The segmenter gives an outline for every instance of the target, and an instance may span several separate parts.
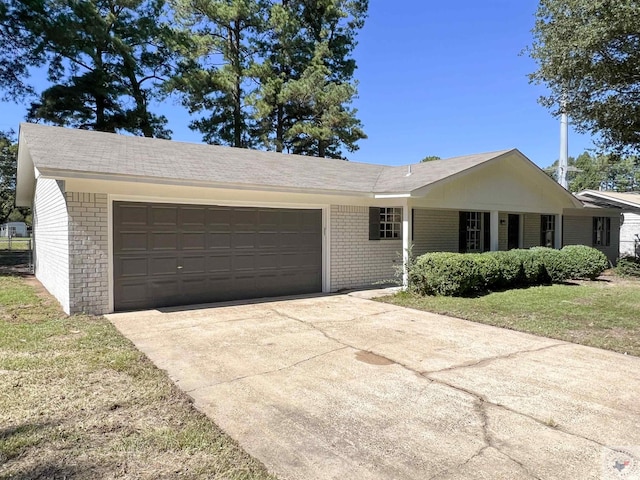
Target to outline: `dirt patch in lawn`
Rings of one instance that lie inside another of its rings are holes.
[[[61,312],[57,303],[33,278],[0,276],[0,436],[0,478],[25,479],[166,479],[181,478],[204,479],[271,479],[264,466],[252,458],[193,405],[190,398],[182,392],[104,318],[91,316],[66,316]]]

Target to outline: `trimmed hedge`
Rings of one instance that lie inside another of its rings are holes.
[[[423,295],[460,296],[471,292],[478,284],[478,279],[476,263],[471,256],[454,253],[440,252],[435,252],[418,257],[409,272],[409,277],[412,289]]]
[[[418,257],[409,269],[410,290],[423,295],[463,296],[482,291],[503,288],[511,288],[565,281],[570,278],[583,278],[594,279],[604,271],[609,265],[605,255],[593,248],[579,245],[565,247],[561,250],[542,247],[537,247],[527,250],[515,250],[477,254],[466,254],[442,252],[429,253]]]
[[[605,254],[596,249],[582,245],[570,245],[562,248],[561,252],[564,256],[568,277],[574,279],[588,279],[593,280],[603,273],[602,272],[611,266]]]
[[[640,258],[638,257],[627,256],[619,259],[617,264],[616,271],[619,275],[627,277],[640,277]]]

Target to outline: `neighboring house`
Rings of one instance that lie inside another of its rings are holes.
[[[121,310],[315,292],[331,292],[390,281],[413,244],[413,255],[431,251],[485,251],[546,245],[557,248],[570,243],[591,243],[593,218],[601,219],[600,247],[613,262],[618,256],[619,209],[587,208],[515,149],[396,167],[136,137],[29,124],[20,125],[17,186],[17,204],[33,207],[36,276],[68,312],[104,313]]]
[[[0,225],[0,237],[26,237],[28,236],[26,223],[22,222],[8,222]]]
[[[580,192],[579,197],[601,206],[618,208],[622,209],[623,218],[620,230],[620,244],[619,246],[620,256],[636,256],[640,257],[640,192],[627,192],[623,193],[619,192],[588,190]]]

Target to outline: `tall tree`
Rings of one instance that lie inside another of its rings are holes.
[[[601,155],[595,156],[585,151],[576,158],[570,156],[567,163],[571,169],[569,176],[568,187],[571,192],[579,192],[587,189],[617,191],[622,192],[640,190],[640,158],[635,156],[619,157],[615,155]],[[553,165],[544,170],[556,180],[558,160]]]
[[[257,75],[260,86],[252,97],[255,107],[254,115],[263,129],[263,141],[267,148],[273,147],[278,151],[288,150],[297,153],[341,158],[343,147],[350,151],[357,150],[357,141],[366,137],[354,110],[349,106],[357,93],[357,84],[353,80],[356,64],[351,55],[356,45],[356,33],[364,24],[369,0],[284,0],[271,3],[267,22],[269,29],[257,43],[264,61]]]
[[[534,40],[528,54],[538,63],[538,70],[529,76],[532,82],[546,85],[551,92],[540,99],[541,103],[558,115],[563,104],[578,131],[591,133],[598,136],[603,149],[615,149],[618,153],[640,151],[640,75],[637,68],[640,63],[640,3],[634,0],[541,0],[537,12],[533,34]]]
[[[17,144],[13,132],[0,132],[0,223],[4,223],[7,221],[21,221],[26,220],[30,223],[30,209],[26,208],[15,208],[15,201],[16,174],[17,162]]]
[[[190,61],[183,64],[180,73],[169,81],[165,88],[180,93],[184,104],[191,113],[201,113],[205,115],[191,122],[191,128],[201,131],[206,142],[248,148],[255,145],[255,131],[247,98],[251,91],[251,72],[256,60],[256,54],[252,40],[261,32],[264,4],[263,0],[175,0],[176,17],[189,32],[198,48],[193,50]]]
[[[10,3],[2,1],[0,5],[0,45],[3,45],[0,49],[0,89],[2,93],[0,97],[4,100],[18,100],[34,93],[33,88],[25,81],[29,75],[29,67],[42,64],[43,59],[42,52],[33,49],[31,44],[21,25],[12,18],[13,9]]]
[[[165,128],[166,118],[150,113],[149,102],[159,93],[158,85],[172,71],[179,56],[176,46],[180,41],[164,21],[165,0],[7,0],[6,18],[17,27],[22,42],[29,44],[30,51],[39,54],[38,61],[45,61],[48,67],[48,78],[54,84],[42,93],[39,100],[33,103],[30,110],[30,118],[61,125],[105,131],[126,131],[136,135],[168,137],[169,133]]]

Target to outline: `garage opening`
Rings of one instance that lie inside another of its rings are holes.
[[[318,292],[322,292],[322,211],[318,209],[287,209],[125,202],[113,202],[114,310],[129,310]]]

